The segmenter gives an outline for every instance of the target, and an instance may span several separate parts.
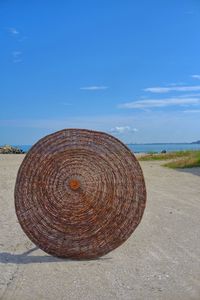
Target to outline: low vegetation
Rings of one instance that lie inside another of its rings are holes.
[[[171,168],[185,168],[200,167],[200,151],[175,151],[177,152],[161,153],[150,153],[145,155],[141,157],[140,158],[139,160],[143,161],[162,160],[171,160],[163,165]]]

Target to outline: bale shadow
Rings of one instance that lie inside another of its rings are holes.
[[[56,257],[49,255],[40,256],[36,256],[32,255],[30,256],[28,255],[34,251],[40,249],[37,247],[35,247],[21,254],[13,254],[6,252],[1,252],[0,255],[0,263],[7,264],[11,263],[14,264],[22,264],[39,263],[43,263],[62,262],[67,262],[71,261],[72,262],[83,261],[87,262],[96,261],[103,261],[111,259],[112,258],[106,257],[101,257],[93,259],[83,259],[77,260],[79,259],[66,258],[62,258]]]

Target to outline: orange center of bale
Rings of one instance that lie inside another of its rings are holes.
[[[77,190],[80,186],[80,182],[76,179],[72,179],[69,181],[69,185],[72,190]]]

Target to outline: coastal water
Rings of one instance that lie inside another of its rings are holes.
[[[179,143],[175,144],[176,143],[170,144],[172,143],[164,143],[162,144],[129,144],[127,145],[130,149],[131,150],[136,153],[141,153],[156,152],[160,152],[164,150],[165,150],[168,152],[178,151],[183,150],[200,150],[200,144]],[[16,146],[26,152],[31,148],[31,145],[18,145]]]
[[[200,144],[187,144],[189,143],[181,144],[173,144],[169,143],[164,144],[164,143],[162,144],[131,144],[127,145],[133,152],[137,153],[141,153],[141,152],[145,153],[152,152],[160,152],[164,150],[165,150],[168,152],[178,151],[193,150],[200,150]]]

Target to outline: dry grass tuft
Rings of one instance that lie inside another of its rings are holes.
[[[149,154],[142,156],[142,157],[138,159],[142,161],[163,160],[172,160],[172,161],[165,163],[164,166],[172,168],[185,168],[200,167],[200,151],[179,151],[175,152],[166,153],[154,154]]]

